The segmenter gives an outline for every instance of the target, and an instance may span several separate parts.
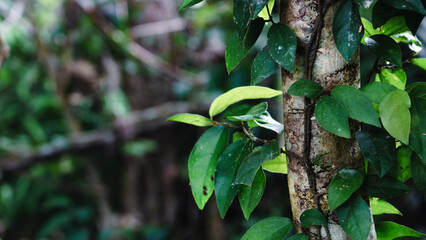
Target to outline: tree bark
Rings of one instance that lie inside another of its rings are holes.
[[[332,239],[350,239],[340,226],[336,216],[329,211],[327,194],[329,184],[336,173],[344,168],[362,169],[364,164],[359,148],[354,138],[348,139],[342,138],[332,134],[321,127],[313,116],[313,108],[309,107],[310,101],[305,98],[290,95],[286,93],[289,88],[295,81],[308,78],[322,85],[326,90],[338,85],[347,85],[359,87],[360,81],[360,65],[359,52],[356,52],[350,62],[346,62],[335,46],[332,31],[333,17],[339,1],[303,0],[285,0],[281,2],[280,21],[290,26],[296,34],[298,47],[296,53],[294,73],[282,69],[282,83],[284,95],[284,108],[285,144],[288,162],[288,183],[293,216],[293,220],[296,224],[298,232],[303,232],[298,218],[304,210],[315,208],[319,210],[327,217],[328,229],[322,228],[303,229],[313,239],[328,239],[327,234]],[[359,128],[359,124],[350,121],[352,137]],[[321,159],[323,165],[332,167],[323,167],[312,164],[311,159]],[[373,224],[369,239],[375,239],[375,232]],[[318,41],[314,40],[320,32]],[[306,66],[308,62],[310,66]]]

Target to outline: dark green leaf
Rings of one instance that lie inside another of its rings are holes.
[[[381,69],[379,73],[379,77],[382,82],[386,82],[398,88],[399,89],[404,90],[405,88],[407,78],[405,73],[403,69],[399,68],[392,69],[384,68],[382,69]]]
[[[253,18],[257,17],[257,16],[262,10],[266,5],[268,1],[269,0],[250,0],[247,2],[250,2],[250,7],[251,17]],[[272,10],[271,8],[270,10]]]
[[[403,15],[402,12],[386,4],[386,0],[380,0],[374,5],[372,13],[372,23],[374,28],[377,28],[383,25],[390,19],[395,16],[399,16]]]
[[[179,7],[179,11],[180,11],[186,8],[194,5],[203,1],[204,0],[184,0],[180,8]]]
[[[238,116],[229,116],[228,119],[234,121],[246,121],[253,120],[254,118],[259,116],[265,113],[266,112],[268,107],[267,102],[263,102],[251,108],[246,114]]]
[[[380,103],[387,94],[392,91],[396,90],[396,87],[385,82],[372,82],[362,87],[360,90],[364,92],[371,101],[375,104],[380,104]]]
[[[412,154],[411,163],[412,169],[411,167],[413,180],[416,187],[420,192],[426,193],[426,165],[420,160],[416,154]]]
[[[288,240],[308,240],[308,239],[307,235],[303,234],[304,233],[300,233],[295,235],[294,235],[287,239]]]
[[[296,96],[305,96],[309,98],[315,98],[321,95],[321,94],[323,90],[322,86],[315,82],[310,80],[301,79],[293,83],[288,90],[287,93]]]
[[[207,201],[210,197],[213,191],[214,185],[212,180],[219,157],[225,149],[227,145],[228,135],[228,128],[221,125],[209,129],[201,136],[194,146],[190,155],[188,163],[188,173],[192,192],[199,209],[203,209]]]
[[[244,133],[240,132],[236,131],[238,132],[234,132],[233,135],[233,142],[235,142],[246,137]]]
[[[345,168],[338,172],[333,178],[330,184],[328,193],[329,207],[331,211],[335,209],[346,201],[363,183],[364,175],[358,171],[353,169],[349,169]]]
[[[399,237],[420,237],[426,235],[412,229],[402,225],[400,225],[396,223],[388,221],[383,221],[385,222],[380,222],[377,224],[375,226],[378,240],[391,240],[395,239]]]
[[[211,126],[215,123],[212,120],[203,116],[196,114],[182,113],[184,114],[177,114],[167,119],[167,121],[171,121],[180,122],[197,126],[205,127],[206,126]]]
[[[371,162],[376,169],[380,177],[382,177],[391,169],[392,165],[396,162],[396,158],[395,141],[387,132],[381,129],[371,127],[370,131],[360,131],[355,134],[358,143],[361,149],[363,156]]]
[[[321,126],[325,129],[338,136],[347,138],[351,138],[349,127],[347,114],[344,108],[334,98],[327,96],[322,96],[317,102],[315,108],[315,116]]]
[[[410,164],[411,160],[412,150],[409,146],[405,145],[406,146],[399,147],[397,151],[397,161],[392,167],[389,172],[389,175],[398,179],[399,181],[404,182],[411,178],[411,169]]]
[[[371,197],[376,197],[386,199],[384,198],[389,198],[397,196],[405,193],[411,190],[408,186],[394,178],[386,176],[381,178],[377,175],[367,175],[364,180],[363,188],[366,193]]]
[[[224,112],[223,117],[224,118],[226,119],[227,118],[230,116],[234,116],[243,115],[247,113],[252,107],[251,105],[247,104],[239,104],[231,107],[227,110]]]
[[[293,72],[294,67],[294,63],[297,45],[296,37],[292,30],[286,25],[281,23],[276,23],[278,24],[273,24],[269,30],[267,35],[268,39],[268,43],[267,43],[269,51],[271,56],[276,62],[289,71]]]
[[[288,235],[292,228],[292,223],[290,219],[283,217],[271,217],[262,220],[258,222],[254,225],[246,232],[242,238],[242,240],[273,240],[284,239]]]
[[[245,157],[251,152],[252,148],[252,142],[248,139],[242,139],[233,143],[224,151],[217,164],[215,172],[214,183],[216,200],[221,217],[224,218],[227,211],[238,191],[238,186],[234,182],[234,181],[238,168]]]
[[[344,204],[337,208],[336,211],[340,223],[344,231],[352,238],[356,240],[366,240],[370,232],[372,221],[369,208],[362,198],[357,194],[352,197]]]
[[[380,110],[379,110],[382,123],[384,127],[389,133],[390,135],[399,140],[403,143],[408,144],[409,140],[410,127],[411,123],[411,117],[409,109],[411,102],[407,92],[398,89],[387,94],[380,104]]]
[[[359,7],[354,3],[350,0],[343,0],[336,11],[333,21],[333,34],[336,46],[339,51],[348,62],[352,57],[358,47],[361,40],[363,36],[363,31],[361,19],[359,13]]]
[[[345,109],[349,117],[359,121],[379,127],[381,127],[376,110],[375,110],[373,105],[366,95],[361,91],[353,87],[344,85],[340,85],[335,87],[331,92],[332,97],[334,97]]]
[[[406,10],[417,12],[421,14],[426,14],[426,11],[423,5],[421,0],[386,0],[385,3],[397,9]]]
[[[386,60],[398,66],[398,67],[402,67],[402,53],[400,48],[396,42],[391,38],[385,35],[375,35],[365,39],[365,42],[367,46],[373,54]]]
[[[375,0],[355,0],[353,1],[359,4],[365,8],[367,9],[370,8],[370,7],[374,1]]]
[[[254,151],[244,159],[238,171],[237,176],[235,180],[236,183],[251,186],[256,173],[260,167],[262,163],[268,161],[272,160],[277,157],[280,153],[280,149],[276,140],[272,140],[269,145],[265,144],[260,150]]]
[[[308,228],[315,225],[327,225],[327,222],[323,215],[316,209],[307,209],[309,210],[305,210],[300,216],[300,221],[303,227]]]
[[[394,214],[401,215],[402,217],[402,213],[399,210],[389,203],[383,200],[376,198],[370,198],[370,205],[372,212],[373,215],[388,214]]]
[[[251,186],[241,185],[239,185],[239,195],[238,193],[240,205],[243,212],[245,218],[248,219],[250,215],[255,208],[257,206],[261,199],[265,188],[266,182],[266,178],[265,174],[262,169],[259,169],[253,181]]]
[[[279,67],[278,65],[272,58],[267,47],[264,47],[257,55],[254,60],[253,63],[251,70],[251,85],[255,85],[261,82],[272,74],[277,71]]]
[[[234,18],[234,22],[236,29],[237,35],[240,42],[242,42],[245,37],[249,27],[252,16],[251,17],[250,2],[252,1],[244,0],[234,0],[233,13]]]
[[[415,58],[411,60],[411,62],[412,64],[417,66],[421,68],[426,71],[426,58]]]
[[[246,35],[242,41],[240,41],[236,32],[232,34],[226,45],[225,56],[226,67],[229,74],[241,61],[247,54],[257,40],[264,26],[264,20],[259,18],[252,21],[249,27],[249,29]]]
[[[426,82],[419,82],[409,86],[408,91],[412,104],[410,109],[411,117],[411,123],[409,141],[410,145],[424,163],[426,164],[426,102]]]

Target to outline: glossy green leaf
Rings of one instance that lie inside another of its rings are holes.
[[[315,82],[310,80],[301,79],[293,83],[288,90],[287,93],[296,96],[305,96],[309,98],[315,98],[321,95],[321,94],[323,90],[322,86]]]
[[[294,235],[287,239],[288,240],[308,240],[308,236],[302,233],[300,233],[295,235]]]
[[[413,180],[417,190],[419,190],[421,192],[426,193],[426,164],[425,164],[420,160],[416,154],[413,154],[411,159],[412,173]]]
[[[223,118],[226,119],[231,116],[235,116],[244,115],[252,108],[252,106],[248,104],[236,104],[238,105],[234,105],[226,110],[223,115]]]
[[[349,117],[354,119],[374,126],[381,127],[381,125],[378,118],[377,113],[374,108],[372,103],[366,95],[360,90],[353,87],[344,85],[340,85],[335,87],[331,92],[332,97],[334,97],[345,109]]]
[[[251,72],[251,84],[254,85],[258,84],[278,70],[279,66],[278,65],[272,58],[267,47],[264,47],[257,55],[254,60],[252,65]]]
[[[212,103],[209,110],[209,115],[212,117],[220,113],[228,107],[233,104],[240,101],[245,100],[253,99],[268,98],[274,97],[282,94],[282,92],[270,88],[257,86],[246,86],[234,88],[216,98]]]
[[[254,151],[244,159],[238,171],[237,176],[235,180],[236,183],[251,186],[256,173],[260,167],[264,162],[269,161],[277,157],[280,153],[280,149],[276,140],[272,140],[270,144],[265,144],[260,150]]]
[[[411,122],[409,140],[410,145],[424,163],[426,164],[426,102],[426,82],[419,82],[409,86],[408,91],[412,104],[410,109],[411,117]]]
[[[247,2],[250,2],[250,11],[252,18],[256,18],[258,15],[266,5],[268,2],[268,0],[250,0]],[[272,10],[272,9],[273,8],[269,9]]]
[[[389,203],[385,201],[378,198],[370,198],[370,205],[372,212],[373,215],[388,214],[394,214],[401,215],[402,217],[402,213],[399,210]]]
[[[293,73],[295,57],[297,45],[296,37],[293,31],[286,25],[282,23],[278,23],[273,25],[269,30],[267,35],[268,41],[267,45],[271,56],[277,63],[289,71]]]
[[[359,4],[365,8],[367,9],[370,8],[370,7],[374,1],[375,0],[355,0],[353,1]]]
[[[205,117],[197,114],[184,113],[182,114],[177,114],[167,119],[167,121],[171,121],[180,122],[197,126],[203,127],[207,126],[211,126],[215,123],[210,119]]]
[[[334,16],[333,23],[333,34],[335,43],[337,48],[344,58],[348,61],[350,60],[358,47],[361,40],[363,36],[363,31],[361,19],[359,13],[358,6],[350,0],[343,0],[338,7]]]
[[[210,197],[213,191],[214,186],[212,178],[213,178],[215,169],[220,156],[227,146],[228,134],[228,128],[221,125],[209,129],[201,136],[194,146],[190,155],[188,163],[188,171],[191,188],[193,195],[199,209],[203,209],[207,201]]]
[[[330,184],[329,189],[328,195],[329,207],[331,211],[335,209],[346,201],[363,183],[364,175],[360,172],[356,170],[346,168],[338,172],[333,178]]]
[[[382,177],[390,170],[392,166],[396,161],[396,157],[395,142],[394,138],[390,137],[388,133],[382,129],[370,127],[369,131],[360,131],[355,134],[356,139],[361,149],[363,155],[367,160],[371,162],[377,171],[380,177]]]
[[[265,187],[266,183],[266,178],[265,174],[262,169],[259,169],[255,176],[255,177],[251,186],[241,185],[239,185],[239,191],[238,195],[241,208],[243,212],[245,218],[248,219],[253,210],[254,210],[260,201],[264,192]]]
[[[378,74],[381,81],[384,82],[388,83],[398,88],[399,89],[404,90],[405,88],[406,83],[407,79],[406,75],[403,69],[399,68],[392,69],[384,68],[380,70],[379,74]]]
[[[405,226],[393,222],[387,221],[376,223],[375,226],[378,240],[392,240],[401,237],[418,237],[425,236],[425,234],[423,234]]]
[[[421,68],[426,71],[426,58],[415,58],[411,60],[411,62],[412,64],[417,66]]]
[[[203,1],[204,0],[184,0],[180,8],[179,7],[179,11],[182,11],[184,9],[192,6]]]
[[[305,210],[300,216],[300,221],[303,227],[308,228],[315,225],[327,225],[327,222],[323,215],[316,209],[307,209],[309,210]]]
[[[381,178],[377,175],[367,175],[364,180],[363,188],[366,193],[371,197],[376,197],[385,199],[397,196],[405,193],[411,190],[408,186],[394,178],[386,176]]]
[[[259,18],[252,21],[250,25],[247,33],[242,41],[240,41],[236,32],[232,34],[226,45],[225,54],[225,59],[226,67],[228,74],[236,67],[247,54],[257,40],[264,26],[264,20]]]
[[[396,178],[401,182],[405,182],[412,177],[410,164],[411,160],[412,150],[409,146],[405,145],[406,146],[399,147],[397,151],[397,160],[395,164],[392,167],[389,172],[389,175]]]
[[[290,219],[283,217],[271,217],[262,220],[258,222],[249,229],[244,235],[241,240],[274,240],[283,239],[289,234],[291,230],[293,225]]]
[[[246,114],[238,116],[229,116],[228,119],[234,121],[246,121],[253,120],[254,118],[259,116],[265,113],[266,112],[268,107],[267,102],[263,102],[261,103],[256,105],[251,108]]]
[[[372,221],[369,208],[363,199],[357,194],[352,197],[344,204],[337,208],[336,211],[339,221],[343,229],[352,239],[357,240],[366,240],[370,232]]]
[[[282,152],[279,156],[274,159],[263,163],[262,166],[263,169],[270,172],[277,173],[287,174],[287,162],[286,155],[283,153]]]
[[[242,42],[246,35],[252,17],[250,7],[250,2],[252,1],[244,0],[234,0],[233,11],[234,20],[234,24],[236,28],[237,35],[240,42]]]
[[[333,98],[328,96],[322,96],[317,102],[315,108],[315,116],[321,126],[325,129],[338,136],[347,138],[351,138],[348,121],[348,117],[346,112],[342,105]]]
[[[365,38],[365,42],[367,47],[369,48],[371,52],[377,56],[382,58],[394,64],[399,67],[402,67],[402,53],[400,48],[396,42],[391,38],[385,35],[375,35],[368,38]]]
[[[385,0],[386,4],[390,5],[395,8],[397,9],[406,10],[417,12],[421,14],[426,14],[426,11],[423,5],[421,0]]]
[[[372,103],[376,104],[380,104],[380,103],[387,94],[397,89],[396,87],[385,82],[372,82],[359,89],[365,93]]]
[[[229,145],[223,153],[219,160],[215,171],[214,184],[216,200],[221,217],[224,218],[227,211],[238,191],[238,186],[234,182],[234,181],[238,168],[245,157],[251,152],[252,148],[252,142],[248,139],[241,139]]]
[[[403,143],[408,144],[409,140],[410,127],[411,119],[409,108],[411,106],[411,102],[408,94],[404,91],[398,89],[387,94],[380,104],[380,109],[379,111],[383,126],[388,131],[390,135],[399,140]]]
[[[403,14],[398,10],[394,8],[393,8],[387,4],[386,3],[387,0],[380,0],[374,5],[372,13],[372,23],[374,28],[378,28],[383,25],[390,19],[395,16],[398,16]]]

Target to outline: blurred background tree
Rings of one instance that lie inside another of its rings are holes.
[[[232,3],[228,1],[212,0],[194,10],[188,10],[179,15],[177,10],[180,3],[173,0],[1,0],[0,6],[0,238],[5,239],[237,239],[257,220],[266,216],[290,216],[288,192],[282,188],[286,180],[284,175],[267,174],[268,183],[263,199],[248,222],[244,219],[237,204],[232,205],[225,220],[221,220],[214,201],[210,200],[206,211],[200,212],[191,196],[187,173],[187,158],[193,144],[202,132],[192,127],[166,122],[167,117],[180,112],[206,113],[208,106],[214,98],[230,88],[250,84],[250,63],[257,51],[252,51],[239,67],[228,76],[224,61],[225,44],[233,29]],[[425,202],[421,194],[414,194],[391,201],[407,215],[392,218],[419,231],[426,232]],[[425,75],[413,67],[407,70],[408,83],[426,80]],[[375,59],[362,50],[362,65],[367,66],[362,73],[364,78]],[[270,107],[276,119],[281,118],[280,101],[270,101]],[[277,73],[266,80],[264,85],[279,88],[279,77]],[[264,43],[266,39],[264,35],[259,41]],[[420,37],[426,32],[419,29]]]

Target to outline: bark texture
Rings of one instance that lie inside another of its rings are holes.
[[[327,194],[330,181],[337,172],[346,167],[363,169],[363,159],[358,146],[354,137],[347,139],[339,137],[330,133],[321,127],[311,113],[305,110],[308,103],[305,98],[290,95],[286,93],[289,87],[296,81],[307,77],[306,66],[307,56],[311,57],[316,54],[316,57],[312,65],[312,80],[320,84],[326,89],[339,85],[347,85],[359,87],[360,81],[360,73],[359,52],[356,52],[350,62],[346,62],[335,46],[332,31],[333,17],[339,1],[334,1],[324,15],[319,42],[316,50],[311,50],[306,56],[305,50],[309,48],[311,38],[315,30],[317,18],[320,18],[320,8],[326,5],[328,1],[310,0],[285,0],[281,2],[280,20],[291,27],[296,34],[298,46],[293,74],[283,69],[282,83],[284,95],[285,146],[288,157],[288,183],[294,221],[297,223],[302,212],[308,209],[317,208],[328,218],[331,239],[341,240],[350,239],[341,228],[338,223],[336,215],[329,213]],[[323,239],[327,239],[326,229],[310,229],[310,231]],[[354,122],[350,122],[352,137],[360,126]],[[321,160],[322,164],[312,164],[313,159]],[[374,239],[374,224],[369,239]],[[310,125],[306,129],[305,122]],[[321,165],[327,165],[332,167],[322,167]],[[305,138],[309,140],[307,145]],[[306,145],[309,149],[304,150]]]

